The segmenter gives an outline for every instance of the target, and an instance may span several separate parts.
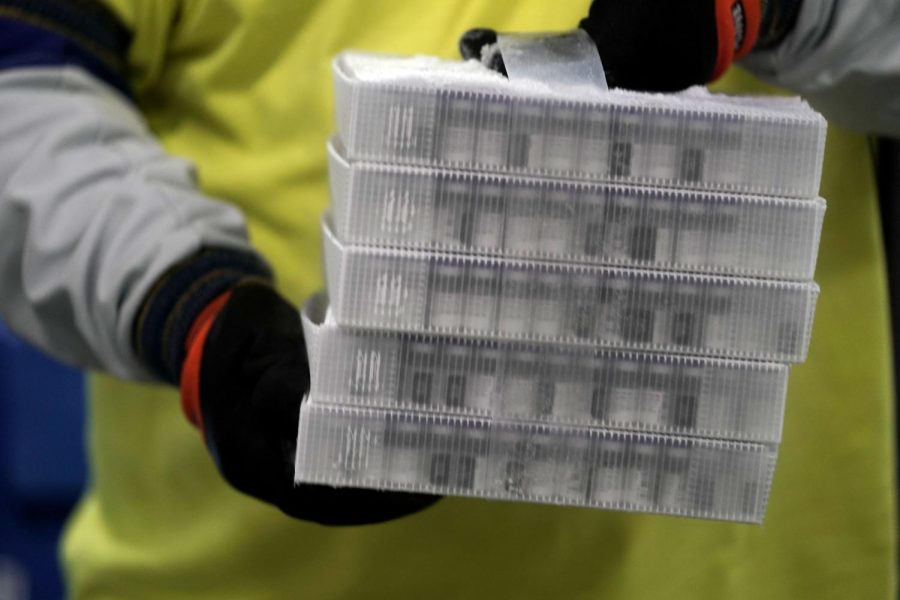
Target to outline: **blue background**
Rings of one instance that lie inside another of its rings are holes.
[[[84,409],[83,378],[79,371],[59,364],[18,340],[0,322],[0,599],[10,594],[18,600],[14,587],[26,593],[20,597],[36,600],[63,598],[63,588],[57,558],[57,544],[65,520],[85,485],[86,471],[84,452]]]

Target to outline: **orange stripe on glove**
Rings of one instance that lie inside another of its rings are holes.
[[[203,417],[200,402],[200,372],[203,355],[203,349],[211,326],[229,298],[232,292],[230,290],[218,296],[207,305],[196,318],[187,335],[185,344],[187,353],[182,369],[180,381],[181,407],[186,417],[194,426],[204,432]]]

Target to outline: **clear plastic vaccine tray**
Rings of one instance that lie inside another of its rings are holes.
[[[582,183],[438,169],[403,167],[371,162],[349,163],[335,139],[329,145],[332,213],[337,236],[347,243],[563,261],[802,280],[809,280],[813,277],[825,204],[820,198],[814,201],[677,190],[652,187]]]
[[[335,236],[326,217],[323,226],[326,277],[335,320],[339,325],[498,339],[516,339],[659,352],[693,354],[799,363],[806,357],[818,285],[814,283],[786,282],[482,257],[343,245]]]
[[[389,162],[573,179],[600,180],[805,198],[817,197],[821,172],[826,126],[824,118],[799,99],[729,97],[695,89],[679,94],[650,94],[613,90],[591,100],[543,92],[510,80],[473,62],[450,61],[420,57],[402,58],[345,51],[333,61],[337,130],[350,160]]]
[[[325,301],[322,295],[306,303],[303,315],[312,373],[311,394],[318,402],[428,412],[539,421],[705,437],[775,443],[780,441],[788,368],[782,364],[711,359],[666,355],[634,354],[540,344],[501,342],[346,328],[324,323]]]
[[[310,397],[301,408],[295,477],[298,482],[583,506],[746,522],[762,522],[777,452],[775,446],[500,420],[325,405]]]

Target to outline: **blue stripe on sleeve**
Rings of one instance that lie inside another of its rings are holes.
[[[81,43],[59,31],[30,22],[17,16],[7,16],[0,10],[0,70],[30,67],[63,66],[72,65],[80,67],[115,88],[127,97],[131,98],[129,86],[123,72],[85,47]]]

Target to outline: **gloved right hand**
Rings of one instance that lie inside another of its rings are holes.
[[[196,319],[188,335],[186,356],[181,374],[182,403],[189,420],[201,429],[210,453],[223,477],[236,489],[279,508],[290,516],[329,525],[353,525],[382,522],[422,510],[438,500],[437,496],[293,483],[293,465],[301,400],[309,390],[310,376],[306,351],[298,310],[281,297],[266,281],[251,279],[240,283],[208,304]]]
[[[235,489],[278,508],[292,517],[330,525],[353,525],[382,522],[420,511],[438,500],[437,496],[313,485],[295,485],[293,477],[300,405],[310,388],[310,372],[299,311],[276,292],[269,281],[270,269],[257,255],[210,247],[186,259],[163,276],[147,297],[135,328],[136,349],[146,364],[166,380],[180,383],[182,407],[189,421],[199,428],[214,462],[224,479]]]
[[[713,81],[723,74],[733,61],[747,55],[752,49],[776,46],[793,26],[802,3],[798,0],[595,0],[591,3],[588,16],[578,25],[587,32],[597,45],[610,86],[645,91],[675,91]],[[493,48],[497,33],[489,29],[472,29],[460,38],[460,51],[464,58],[474,58],[503,73],[502,59]]]

